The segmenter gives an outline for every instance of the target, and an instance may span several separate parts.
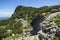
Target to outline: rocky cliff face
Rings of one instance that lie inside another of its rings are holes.
[[[33,28],[34,29],[30,32],[34,35],[37,34],[37,33],[40,29],[40,23],[45,20],[45,17],[44,16],[40,14],[41,15],[39,15],[33,19],[33,22],[32,20],[31,24]]]

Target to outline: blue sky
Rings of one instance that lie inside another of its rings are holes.
[[[0,17],[10,17],[14,12],[15,8],[19,5],[27,6],[38,7],[45,6],[56,5],[60,4],[60,0],[0,0]]]

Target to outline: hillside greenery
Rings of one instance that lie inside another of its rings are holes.
[[[19,22],[18,21],[17,23],[18,19],[23,18],[25,21],[26,19],[30,26],[32,26],[30,24],[33,19],[37,16],[43,13],[51,12],[49,13],[55,12],[59,12],[60,10],[60,5],[50,6],[44,6],[39,8],[31,7],[20,6],[22,5],[18,6],[17,6],[12,16],[8,19],[4,20],[0,20],[0,39],[3,40],[1,39],[6,38],[12,36],[12,34],[16,34],[14,35],[18,34],[22,34],[24,27],[23,29],[23,24]],[[60,24],[60,18],[54,21],[57,22],[55,23]],[[50,11],[54,9],[55,9],[57,10],[54,11]],[[14,20],[17,19],[17,21]],[[8,31],[9,29],[10,31],[11,32]],[[28,25],[27,27],[29,27]]]

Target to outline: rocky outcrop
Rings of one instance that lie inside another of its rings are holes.
[[[41,30],[38,32],[41,36],[41,38],[39,39],[44,40],[42,39],[47,40],[53,40],[53,39],[58,28],[58,26],[53,22],[49,23],[47,24],[49,25],[45,25],[45,23],[40,25],[43,25],[41,26]]]
[[[32,36],[24,37],[23,40],[39,40],[39,35],[36,35]]]
[[[33,30],[31,32],[32,35],[36,35],[37,33],[40,29],[40,23],[45,19],[44,15],[41,14],[39,15],[33,19],[33,22],[32,20],[31,24],[33,28]]]
[[[53,40],[54,37],[56,33],[58,31],[58,26],[54,22],[50,22],[51,19],[57,16],[57,15],[60,15],[60,12],[53,13],[48,16],[47,19],[44,20],[44,21],[41,22],[40,23],[38,22],[38,24],[39,26],[36,26],[34,25],[33,28],[35,28],[36,30],[39,29],[39,30],[37,34],[40,34],[40,38],[42,40],[44,39],[44,40]],[[35,27],[37,27],[36,29]],[[35,22],[37,22],[35,21]],[[36,24],[37,25],[37,23]],[[38,21],[38,20],[37,20]]]

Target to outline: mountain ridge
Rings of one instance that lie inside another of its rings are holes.
[[[23,34],[23,29],[27,28],[26,29],[32,27],[31,23],[32,21],[35,20],[36,17],[39,20],[38,18],[42,19],[40,21],[43,21],[45,16],[49,15],[50,13],[54,13],[54,12],[60,12],[60,5],[55,5],[55,6],[44,6],[45,7],[35,8],[35,7],[25,7],[25,6],[22,6],[21,5],[16,7],[16,9],[15,10],[11,17],[5,20],[0,20],[0,26],[5,26],[5,28],[2,27],[0,28],[1,31],[0,32],[2,32],[2,33],[0,33],[1,35],[0,35],[0,39],[12,36],[12,34],[15,34],[16,35],[16,34]],[[30,25],[27,25],[27,27],[23,27],[23,24],[21,23],[21,20],[18,19],[23,19],[26,22],[27,21],[27,23]],[[12,32],[8,33],[8,30],[10,30]],[[46,15],[44,16],[43,13],[46,13]],[[3,29],[5,30],[3,31]],[[43,17],[41,18],[41,17]],[[6,33],[4,34],[4,33]],[[43,19],[42,18],[43,18]],[[36,20],[37,21],[37,20]],[[8,34],[8,35],[7,35]],[[2,36],[2,37],[1,37]]]

